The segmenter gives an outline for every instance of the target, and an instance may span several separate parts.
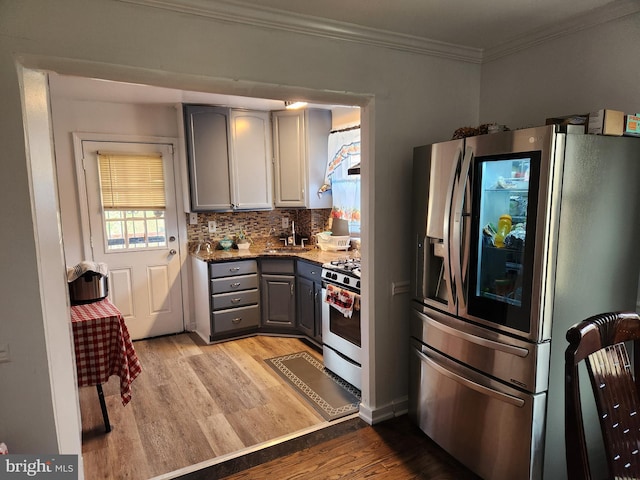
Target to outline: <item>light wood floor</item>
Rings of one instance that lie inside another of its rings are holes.
[[[254,337],[214,345],[200,346],[187,334],[137,341],[134,345],[142,366],[142,373],[132,384],[132,401],[124,408],[120,400],[118,377],[113,377],[103,386],[112,427],[110,434],[105,433],[95,387],[80,388],[80,404],[83,433],[83,458],[86,479],[146,479],[252,446],[326,422],[318,413],[291,389],[265,364],[264,359],[305,350],[320,359],[320,354],[298,339],[275,337]]]

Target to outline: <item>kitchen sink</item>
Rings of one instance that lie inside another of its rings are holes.
[[[299,253],[309,251],[315,248],[314,246],[279,246],[277,247],[265,248],[262,253],[270,253],[274,254],[279,253]]]

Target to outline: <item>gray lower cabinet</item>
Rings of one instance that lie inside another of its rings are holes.
[[[192,262],[194,273],[194,292],[196,324],[196,331],[203,339],[210,341],[256,330],[260,326],[259,284],[257,260],[247,260],[228,262],[208,263],[195,259]]]
[[[322,294],[321,267],[317,265],[299,260],[297,262],[296,282],[297,290],[297,312],[298,330],[321,344],[322,338],[321,312],[322,306]]]
[[[322,323],[321,319],[322,295],[321,266],[306,261],[289,258],[263,258],[259,260],[246,260],[208,263],[192,257],[192,267],[194,274],[193,286],[195,307],[196,331],[207,342],[217,341],[254,333],[302,334],[320,344],[322,340]]]
[[[257,260],[245,260],[244,261],[213,263],[209,264],[210,278],[211,306],[212,310],[211,325],[212,337],[221,334],[254,328],[259,326],[260,316],[258,285],[258,275]]]
[[[294,259],[262,259],[261,264],[261,295],[262,317],[262,327],[269,329],[275,328],[279,330],[283,329],[293,332],[296,326],[295,316],[296,312],[296,293]]]

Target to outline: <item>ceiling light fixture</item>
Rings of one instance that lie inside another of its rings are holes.
[[[294,102],[290,101],[285,101],[285,108],[288,109],[299,109],[305,107],[307,104],[307,102],[297,101]]]

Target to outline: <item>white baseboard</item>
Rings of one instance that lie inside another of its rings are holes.
[[[362,404],[360,406],[360,418],[369,424],[373,425],[392,418],[406,414],[408,410],[408,397],[407,396],[397,399],[386,405],[372,409],[368,405]]]

